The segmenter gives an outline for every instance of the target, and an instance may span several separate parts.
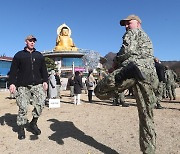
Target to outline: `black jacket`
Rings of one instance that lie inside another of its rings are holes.
[[[61,83],[59,75],[55,75],[56,83],[56,85],[61,85]]]
[[[157,62],[155,62],[155,66],[158,77],[159,81],[161,82],[161,81],[165,82],[165,67],[161,64]]]
[[[68,80],[68,85],[70,86],[74,86],[74,78],[73,80],[71,76]]]
[[[74,94],[81,94],[81,90],[83,86],[82,85],[82,79],[79,75],[75,75],[74,80]]]
[[[48,75],[44,57],[43,56],[40,52],[34,50],[32,53],[28,52],[25,47],[24,50],[17,52],[14,57],[11,65],[9,77],[9,84],[15,84],[16,86],[20,86],[35,85],[43,83],[48,81]]]

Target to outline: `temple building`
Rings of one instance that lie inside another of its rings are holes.
[[[0,88],[6,88],[7,90],[7,86],[9,85],[7,85],[8,73],[10,70],[11,65],[12,61],[13,58],[4,56],[1,56],[0,59]]]
[[[0,76],[6,76],[10,70],[11,65],[12,61],[13,58],[4,56],[1,56],[0,59]]]
[[[85,54],[88,51],[84,50],[79,50],[79,48],[77,52],[65,51],[58,52],[50,51],[46,51],[42,52],[43,56],[46,57],[50,58],[54,60],[58,70],[61,74],[61,76],[66,77],[67,77],[76,71],[86,71],[86,67],[85,66],[82,58]]]

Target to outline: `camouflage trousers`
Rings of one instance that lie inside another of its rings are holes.
[[[42,84],[38,84],[40,85],[34,85],[36,86],[30,85],[26,87],[18,87],[17,92],[16,98],[16,102],[19,108],[17,119],[17,125],[23,125],[27,123],[27,116],[28,106],[31,102],[32,100],[32,104],[34,108],[32,112],[33,117],[38,118],[40,116],[45,105],[46,93],[43,88]]]
[[[114,99],[115,100],[116,100],[120,103],[125,102],[125,97],[124,92],[121,92],[115,91],[116,95]]]
[[[170,99],[170,100],[174,99],[175,101],[176,97],[176,92],[175,91],[176,87],[175,83],[173,83],[169,82],[168,84],[167,82],[167,88],[166,86],[167,90],[168,96]]]
[[[139,130],[140,134],[139,139],[141,151],[145,154],[153,154],[155,153],[156,145],[156,135],[154,127],[153,110],[154,107],[157,100],[155,95],[154,90],[150,84],[151,83],[146,82],[146,80],[144,81],[137,81],[133,79],[128,79],[124,81],[120,84],[116,84],[115,81],[114,76],[121,70],[119,69],[113,72],[106,77],[99,81],[96,86],[94,91],[96,96],[100,99],[108,99],[116,95],[115,91],[123,92],[126,89],[133,87],[134,93],[136,100],[138,110],[139,120]]]
[[[168,97],[167,87],[167,83],[164,83],[163,86],[163,97],[166,98]]]
[[[160,103],[162,99],[164,86],[164,84],[161,80],[161,82],[159,82],[157,90],[155,93],[157,98],[157,104],[161,104]]]

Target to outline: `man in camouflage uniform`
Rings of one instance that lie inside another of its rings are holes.
[[[139,116],[139,120],[140,136],[139,138],[141,151],[145,154],[154,154],[156,147],[156,134],[154,129],[153,110],[157,100],[154,91],[158,85],[158,80],[156,71],[154,66],[153,53],[153,48],[152,43],[148,36],[141,28],[141,21],[139,17],[134,15],[130,15],[125,19],[120,21],[120,25],[126,27],[126,32],[123,37],[123,42],[122,46],[120,50],[117,54],[114,61],[119,65],[119,69],[117,69],[111,73],[106,77],[99,81],[94,91],[96,96],[100,99],[107,99],[115,95],[114,91],[117,90],[120,92],[122,92],[126,89],[133,87],[134,93],[136,99]]]
[[[172,100],[176,100],[176,95],[175,91],[176,87],[176,82],[175,82],[177,78],[177,74],[172,70],[167,67],[167,69],[165,73],[166,83],[168,96],[170,99],[170,100],[174,99]]]
[[[45,62],[43,55],[34,48],[35,44],[37,40],[34,36],[30,35],[25,39],[26,46],[23,50],[16,53],[13,59],[11,67],[10,72],[9,78],[10,88],[9,87],[11,93],[15,93],[17,86],[16,101],[19,108],[19,109],[17,117],[17,125],[19,126],[18,135],[18,139],[25,139],[25,132],[24,128],[26,123],[27,123],[27,117],[28,105],[29,105],[31,101],[34,108],[32,112],[33,118],[29,125],[31,130],[33,134],[37,135],[41,135],[41,131],[37,126],[37,121],[40,115],[45,104],[46,92],[46,91],[48,87],[47,83],[48,79],[48,75]]]
[[[157,101],[156,105],[157,103],[156,109],[160,109],[164,108],[160,105],[160,103],[162,99],[163,93],[163,89],[165,85],[165,66],[161,64],[158,58],[154,58],[155,66],[159,82],[158,87],[155,93],[156,93]]]
[[[127,103],[125,103],[125,97],[124,92],[121,92],[115,91],[116,94],[113,101],[113,104],[117,106],[122,105],[122,107],[129,107],[129,104]]]
[[[165,75],[165,82],[163,88],[163,94],[162,98],[168,98],[167,86],[166,75],[167,66],[166,65],[164,69],[165,73],[164,71]]]

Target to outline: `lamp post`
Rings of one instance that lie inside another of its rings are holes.
[[[74,70],[75,72],[74,67],[74,61],[72,64],[72,71],[73,75],[75,73]]]

